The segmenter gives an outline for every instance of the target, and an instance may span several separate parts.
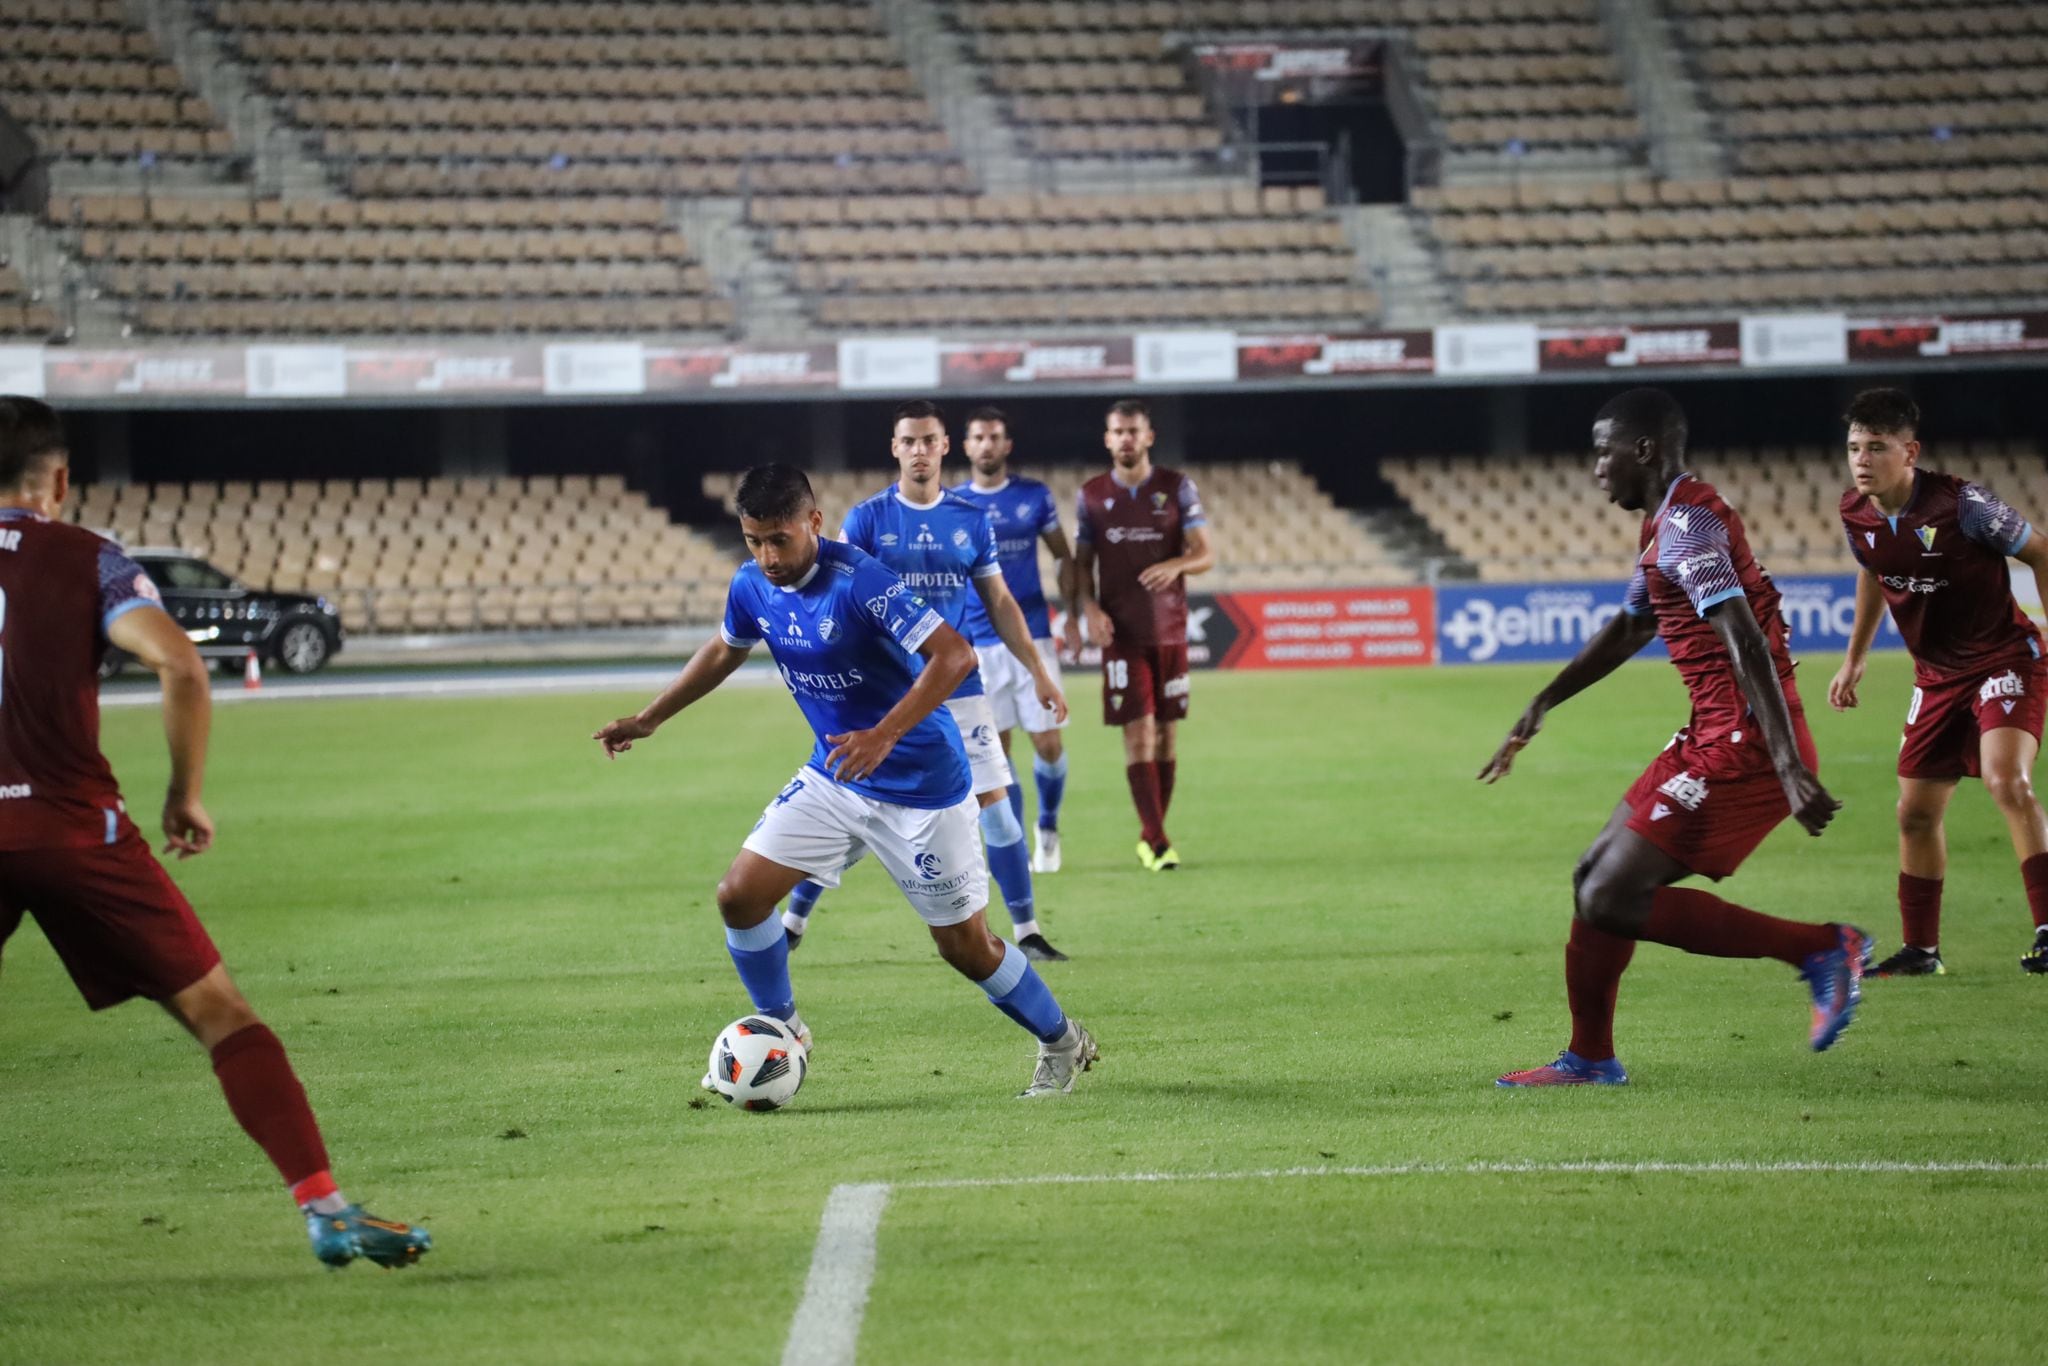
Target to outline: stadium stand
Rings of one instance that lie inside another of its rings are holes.
[[[1672,7],[1738,168],[1751,173],[1812,171],[1895,172],[1980,165],[2034,166],[2048,155],[2048,9],[2033,3],[1966,3],[1950,0],[1672,0]]]
[[[0,340],[49,340],[62,329],[58,315],[48,304],[38,298],[16,269],[4,259],[0,257]]]
[[[32,130],[46,154],[85,160],[148,156],[164,161],[216,158],[234,151],[232,138],[216,111],[192,88],[120,0],[10,0],[0,11],[0,104]]]
[[[78,489],[71,520],[112,534],[124,544],[188,549],[252,586],[323,593],[336,603],[350,632],[427,632],[647,625],[716,619],[735,560],[707,536],[675,523],[616,475],[492,479],[456,478],[91,485]]]
[[[1451,147],[1497,148],[1513,140],[1532,148],[1638,143],[1643,132],[1600,24],[1596,0],[1171,0],[1111,5],[1048,0],[952,0],[951,9],[1034,153],[1057,157],[1214,155],[1223,145],[1222,126],[1208,109],[1172,43],[1198,35],[1396,29],[1409,33],[1423,65],[1422,80]]]
[[[1354,516],[1337,505],[1298,464],[1288,461],[1245,461],[1180,465],[1195,480],[1212,512],[1211,534],[1219,566],[1199,580],[1200,592],[1394,584],[1414,581],[1413,570]],[[835,534],[849,509],[887,484],[888,475],[881,471],[812,472],[813,488],[825,513],[828,534]],[[1050,486],[1071,539],[1076,498],[1081,484],[1100,471],[1096,467],[1062,466],[1025,470]],[[737,473],[706,474],[702,486],[705,497],[731,510]],[[1052,561],[1040,548],[1044,583],[1054,584]]]
[[[1461,456],[1419,456],[1383,461],[1381,475],[1485,582],[1611,580],[1624,575],[1638,549],[1639,517],[1590,505],[1590,459],[1581,452],[1504,458]],[[1813,447],[1694,451],[1690,465],[1719,488],[1744,519],[1752,546],[1764,568],[1782,574],[1839,574],[1853,571],[1838,517],[1839,500],[1847,484],[1840,452]],[[2048,508],[2048,462],[2032,442],[1978,442],[1953,451],[1928,450],[1923,465],[1983,482],[2024,509]]]
[[[902,327],[908,319],[954,326],[1104,324],[1205,319],[1360,320],[1376,316],[1380,303],[1371,289],[1355,283],[1356,255],[1317,187],[1257,189],[1247,185],[1186,192],[997,194],[943,197],[788,198],[756,200],[752,220],[772,230],[771,251],[791,265],[798,289],[815,299],[819,321],[835,328]]]

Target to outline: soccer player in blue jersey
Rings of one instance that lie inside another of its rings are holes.
[[[991,520],[1003,579],[1024,614],[1035,649],[1054,684],[1060,683],[1058,650],[1052,638],[1050,610],[1042,582],[1038,550],[1041,539],[1054,557],[1062,599],[1072,603],[1075,563],[1050,489],[1042,482],[1011,473],[1008,462],[1013,446],[1007,414],[995,407],[982,407],[969,414],[963,442],[973,476],[950,491],[984,509]],[[1005,757],[1009,756],[1012,731],[1022,725],[1035,751],[1033,769],[1039,802],[1032,872],[1053,873],[1061,868],[1058,816],[1068,772],[1061,732],[1067,720],[1038,702],[1033,675],[1003,643],[990,617],[977,601],[968,602],[968,635],[976,646],[982,676]],[[1023,788],[1013,780],[1008,789],[1013,812],[1022,822]]]
[[[805,475],[789,465],[766,465],[747,471],[734,497],[751,560],[733,575],[722,631],[699,650],[672,684],[637,714],[609,722],[594,735],[609,757],[626,751],[730,677],[757,643],[765,645],[816,738],[812,756],[768,806],[716,889],[729,952],[755,1009],[787,1022],[809,1048],[812,1034],[797,1012],[788,966],[789,943],[774,914],[777,903],[807,877],[827,886],[871,849],[926,924],[942,958],[981,987],[996,1007],[1039,1039],[1038,1061],[1022,1099],[1065,1093],[1098,1056],[1093,1037],[1066,1014],[1020,949],[990,934],[984,917],[988,883],[961,734],[943,702],[975,668],[972,647],[918,591],[864,551],[822,539],[823,519]]]
[[[855,507],[846,518],[841,539],[878,558],[930,601],[953,629],[967,633],[969,604],[980,604],[1001,641],[1030,675],[1037,704],[1063,721],[1067,713],[1065,700],[1031,640],[1029,626],[1004,581],[990,521],[980,508],[947,492],[939,482],[942,462],[950,447],[944,421],[936,406],[920,399],[897,410],[891,446],[902,476],[896,484]],[[1033,961],[1063,961],[1065,957],[1047,940],[1037,921],[1029,851],[1022,823],[1007,797],[1013,776],[997,739],[997,730],[978,666],[950,695],[947,705],[961,733],[970,765],[991,872],[1003,894],[1017,943]],[[808,883],[797,889],[782,920],[795,948],[823,889]]]

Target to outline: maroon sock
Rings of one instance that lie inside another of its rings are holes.
[[[1574,919],[1565,952],[1565,980],[1572,1025],[1570,1051],[1587,1061],[1603,1061],[1615,1057],[1612,1029],[1619,982],[1633,955],[1636,942],[1600,929],[1588,922]]]
[[[2048,924],[2048,853],[2033,855],[2021,862],[2021,870],[2033,923],[2037,929]]]
[[[1924,878],[1902,872],[1898,876],[1898,895],[1901,917],[1903,943],[1933,951],[1938,946],[1943,880],[1939,878]],[[2034,896],[2033,885],[2029,883],[2030,903]]]
[[[254,1141],[265,1151],[290,1187],[328,1170],[329,1161],[315,1117],[280,1041],[268,1027],[258,1022],[239,1030],[215,1045],[211,1052],[213,1066],[233,1116]]]
[[[1667,887],[1653,893],[1652,908],[1639,937],[1701,955],[1734,958],[1774,958],[1797,967],[1809,955],[1837,947],[1840,938],[1833,925],[1783,920],[1729,903],[1704,890]]]
[[[1177,760],[1157,760],[1155,766],[1157,771],[1160,796],[1160,808],[1162,823],[1165,815],[1169,813],[1174,790]]]
[[[1134,806],[1140,820],[1142,837],[1157,851],[1166,848],[1168,843],[1164,830],[1159,777],[1155,763],[1127,764],[1126,772]]]

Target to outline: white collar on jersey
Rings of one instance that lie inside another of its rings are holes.
[[[1114,485],[1120,489],[1135,494],[1152,477],[1149,473],[1145,479],[1135,484],[1129,484],[1122,480],[1117,470],[1113,467],[1109,472]]]
[[[894,487],[894,495],[897,501],[908,508],[919,511],[930,511],[940,505],[944,500],[947,492],[942,487],[936,497],[928,503],[919,503],[912,500],[903,493],[900,483]]]
[[[983,487],[971,479],[966,486],[976,493],[984,495],[992,495],[1001,493],[1009,487],[1012,481],[1010,477],[1006,475],[1000,484],[989,487]]]
[[[804,576],[795,583],[790,585],[775,585],[781,593],[795,593],[800,591],[814,579],[822,567],[822,553]]]
[[[1682,482],[1693,477],[1689,471],[1683,471],[1675,477],[1668,487],[1665,495],[1653,517],[1653,521],[1661,518],[1668,507],[1675,490]]]

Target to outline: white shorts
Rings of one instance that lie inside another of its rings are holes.
[[[1030,672],[1005,645],[977,647],[981,675],[998,732],[1021,726],[1028,734],[1039,734],[1064,728],[1067,723],[1058,719],[1056,713],[1039,704]],[[1033,642],[1053,682],[1060,684],[1061,672],[1058,651],[1052,638],[1042,638]]]
[[[1014,779],[1008,758],[1000,746],[999,729],[994,720],[988,696],[949,699],[945,704],[955,721],[961,736],[970,770],[972,793],[977,794],[1005,790]]]
[[[914,910],[930,926],[941,927],[962,923],[987,906],[989,878],[979,829],[978,804],[972,796],[949,808],[921,809],[876,801],[841,785],[806,765],[768,806],[742,847],[776,863],[801,870],[825,888],[839,887],[841,875],[872,849]]]

